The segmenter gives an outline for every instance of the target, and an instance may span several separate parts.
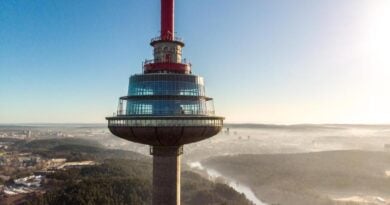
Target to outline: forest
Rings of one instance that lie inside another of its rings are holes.
[[[144,205],[151,204],[151,196],[152,188],[151,184],[152,172],[152,168],[151,157],[129,151],[106,149],[97,143],[82,139],[52,139],[48,140],[40,140],[27,142],[21,141],[16,145],[17,149],[28,151],[48,157],[65,157],[68,161],[93,160],[99,163],[97,165],[61,170],[55,172],[47,175],[44,184],[46,191],[44,194],[33,194],[20,204],[27,205],[53,205],[78,204],[82,205],[96,204],[115,205],[119,204],[128,205]],[[246,199],[244,195],[237,192],[225,184],[210,181],[195,173],[186,170],[182,174],[182,205],[252,205],[252,203]]]

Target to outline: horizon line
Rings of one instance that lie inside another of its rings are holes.
[[[224,123],[224,126],[229,125],[236,126],[234,125],[259,126],[311,126],[319,126],[317,125],[326,126],[343,126],[341,125],[348,126],[390,126],[390,123],[256,123],[248,122],[250,123],[244,122],[233,122],[229,123]],[[37,122],[35,123],[0,123],[0,126],[29,126],[60,125],[107,125],[107,123],[89,123],[67,122],[63,123],[51,122],[50,123],[46,122]]]

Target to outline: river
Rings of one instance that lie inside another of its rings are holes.
[[[224,176],[219,172],[213,169],[208,168],[203,166],[200,162],[191,162],[193,163],[188,163],[191,168],[206,171],[206,172],[211,179],[222,178],[227,184],[238,192],[244,194],[248,200],[252,201],[255,205],[268,205],[259,199],[258,199],[254,193],[251,189],[251,188],[243,184],[232,178]]]

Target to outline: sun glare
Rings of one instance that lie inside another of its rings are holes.
[[[367,52],[369,60],[369,67],[367,67],[367,76],[366,98],[361,116],[366,121],[370,121],[373,123],[381,123],[390,122],[390,70],[390,1],[386,0],[371,1],[369,25],[367,29],[369,42],[368,43]]]
[[[370,42],[370,47],[371,47],[370,51],[372,62],[375,67],[374,69],[380,69],[377,71],[381,71],[382,74],[389,74],[390,58],[389,59],[390,45],[390,1],[384,0],[386,1],[378,1],[381,3],[376,4],[372,11],[372,18],[370,22],[371,24],[369,28]]]

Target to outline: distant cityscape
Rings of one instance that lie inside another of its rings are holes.
[[[47,156],[42,156],[36,153],[26,152],[18,147],[18,142],[22,141],[27,143],[40,139],[50,139],[73,138],[76,136],[80,138],[88,138],[99,137],[107,135],[108,131],[102,126],[93,126],[83,127],[76,129],[72,126],[52,127],[51,125],[45,125],[41,126],[0,126],[0,181],[8,183],[0,184],[0,203],[5,197],[10,201],[17,200],[27,194],[42,194],[51,187],[42,186],[43,181],[47,184],[46,174],[55,172],[61,170],[78,167],[95,165],[97,163],[91,160],[74,162],[68,162],[66,158],[51,158]],[[25,176],[28,172],[32,175]],[[119,144],[115,144],[117,147]]]
[[[34,153],[28,152],[18,149],[17,143],[20,139],[26,142],[38,139],[51,138],[73,138],[75,133],[71,131],[60,131],[47,128],[42,129],[38,128],[26,129],[26,127],[9,127],[2,127],[0,131],[0,180],[8,183],[0,184],[0,201],[4,198],[13,198],[17,200],[19,195],[32,194],[43,194],[48,187],[42,186],[42,182],[46,180],[45,175],[49,173],[53,173],[57,171],[72,168],[95,165],[96,163],[92,161],[67,162],[67,159],[63,158],[52,158]],[[91,137],[98,133],[91,131],[87,131],[83,132],[77,132],[77,136]],[[26,173],[33,173],[30,175],[25,177]]]

